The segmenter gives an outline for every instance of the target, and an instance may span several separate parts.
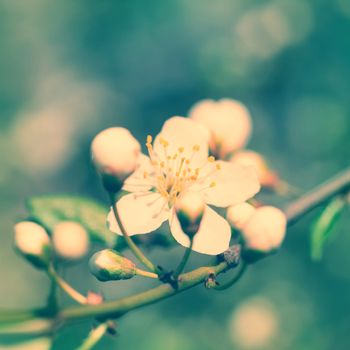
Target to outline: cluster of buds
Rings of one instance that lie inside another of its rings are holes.
[[[36,267],[46,269],[55,256],[66,261],[72,261],[80,259],[87,254],[89,247],[89,237],[87,231],[79,224],[75,222],[67,221],[62,222],[56,225],[53,230],[50,237],[44,227],[34,222],[28,221],[18,222],[14,227],[14,243],[16,250]]]

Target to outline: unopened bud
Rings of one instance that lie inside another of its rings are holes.
[[[198,232],[205,208],[205,204],[201,195],[196,192],[186,192],[178,198],[175,205],[175,210],[183,232],[192,239],[197,232]]]
[[[98,280],[103,281],[117,280],[130,279],[136,275],[136,267],[134,263],[128,259],[120,255],[116,252],[110,249],[105,249],[94,254],[91,258],[89,263],[90,271]]]
[[[64,259],[72,260],[76,260],[81,258],[86,255],[89,249],[89,237],[87,232],[83,226],[78,223],[71,221],[65,221],[56,225],[52,233],[52,238],[54,249],[57,255]]]
[[[225,159],[231,153],[243,147],[247,142],[251,133],[252,124],[249,112],[245,106],[241,103],[232,99],[222,99],[218,101],[210,100],[204,100],[199,102],[193,106],[189,113],[189,116],[196,121],[201,123],[208,128],[211,134],[211,138],[209,144],[212,153],[217,157],[221,159]]]
[[[281,245],[285,236],[287,220],[285,214],[280,209],[270,206],[262,206],[264,207],[257,208],[255,212],[246,223],[243,227],[241,232],[245,243],[244,247],[243,256],[246,261],[251,262],[268,254],[276,251]]]
[[[14,226],[14,243],[17,250],[29,261],[37,268],[46,268],[51,260],[51,245],[49,237],[47,233],[43,227],[33,222],[27,221],[22,222],[18,223]]]
[[[118,192],[121,188],[125,179],[134,172],[137,166],[141,148],[139,143],[127,129],[119,127],[105,129],[97,135],[96,135],[92,143],[91,148],[92,158],[95,165],[101,174],[104,186],[109,191],[114,193]]]
[[[250,217],[254,214],[255,210],[256,210],[254,206],[248,203],[242,203],[236,205],[230,206],[227,210],[226,217],[228,221],[234,228],[241,229]]]
[[[210,289],[214,288],[220,284],[216,281],[216,277],[215,274],[210,274],[207,278],[204,283],[205,287],[205,288]]]
[[[262,155],[254,151],[248,150],[241,150],[236,153],[231,157],[230,161],[236,164],[247,166],[253,166],[256,170],[258,177],[259,181],[262,186],[269,188],[274,188],[278,185],[279,179],[277,173],[270,169],[266,161]]]

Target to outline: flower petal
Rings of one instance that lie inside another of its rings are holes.
[[[201,183],[197,183],[195,186],[199,189],[200,185],[204,188],[202,192],[204,196],[205,201],[209,204],[220,207],[225,207],[244,202],[255,195],[260,190],[260,186],[256,172],[254,167],[246,167],[223,161],[219,161],[212,164],[212,169]],[[220,169],[216,169],[217,165]]]
[[[149,157],[141,153],[139,156],[137,169],[134,172],[134,173],[127,178],[124,183],[123,190],[130,192],[142,192],[147,191],[154,186],[154,182],[153,175],[154,169],[152,165]]]
[[[161,131],[154,141],[154,150],[160,159],[166,161],[167,155],[171,156],[177,153],[179,157],[183,157],[191,160],[191,166],[194,167],[202,165],[206,161],[208,154],[209,131],[202,125],[190,119],[182,117],[172,117],[165,122]],[[161,139],[166,140],[168,143],[165,154],[164,146],[160,143]],[[179,150],[181,148],[183,153],[179,154]],[[197,152],[193,150],[196,145]]]
[[[227,221],[208,206],[206,206],[199,230],[195,236],[192,249],[193,250],[203,254],[216,255],[221,253],[228,249],[231,236],[231,230]],[[171,232],[177,242],[186,247],[190,247],[190,241],[187,235],[182,230],[179,222],[174,212],[170,226]]]
[[[129,235],[149,233],[157,229],[169,216],[169,211],[166,200],[160,195],[157,193],[149,192],[142,195],[132,194],[128,194],[122,197],[116,204],[123,224]],[[121,231],[115,217],[112,208],[108,215],[107,220],[108,226],[111,231],[121,235]]]

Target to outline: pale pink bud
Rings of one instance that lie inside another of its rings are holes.
[[[126,128],[114,127],[112,128],[106,129],[96,135],[91,145],[92,159],[97,168],[104,178],[104,182],[110,184],[114,178],[120,185],[116,184],[112,185],[112,187],[117,188],[121,187],[123,182],[130,174],[134,172],[137,166],[141,148],[139,143]]]
[[[52,238],[54,249],[57,255],[65,259],[74,260],[79,259],[86,255],[89,249],[89,237],[87,232],[83,226],[78,223],[70,221],[61,222],[55,226],[52,234]]]
[[[28,260],[35,266],[39,268],[43,268],[47,267],[50,261],[51,257],[51,243],[48,235],[45,229],[41,226],[36,223],[29,221],[22,221],[24,222],[17,223],[14,227],[14,243],[17,250]]]
[[[280,209],[270,206],[264,206],[256,209],[254,213],[242,228],[242,234],[245,244],[245,249],[248,250],[257,251],[263,253],[269,253],[278,249],[282,243],[285,235],[287,222],[285,214]]]
[[[259,181],[262,186],[269,187],[275,187],[277,184],[279,179],[276,173],[270,169],[262,155],[254,151],[248,150],[241,150],[236,153],[231,157],[230,161],[236,164],[247,166],[252,166],[256,169]]]
[[[256,209],[255,208],[254,206],[248,203],[242,203],[240,204],[231,206],[227,209],[226,216],[227,219],[230,224],[234,227],[238,229],[241,229],[248,220],[254,213]]]
[[[193,106],[189,113],[190,117],[206,126],[209,130],[211,134],[209,145],[212,153],[219,158],[224,159],[231,153],[243,147],[247,143],[251,133],[252,127],[252,122],[249,112],[245,106],[241,103],[232,99],[223,99],[216,101],[207,99],[199,102]]]
[[[196,234],[199,229],[200,224],[204,213],[205,208],[205,204],[202,197],[199,193],[189,191],[181,195],[177,200],[175,204],[175,210],[183,232],[191,238]]]

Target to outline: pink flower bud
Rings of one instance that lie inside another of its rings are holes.
[[[57,255],[65,259],[76,260],[81,258],[88,252],[89,248],[89,237],[87,232],[83,226],[78,223],[71,221],[65,221],[61,222],[55,226],[52,234],[52,238],[54,249]]]
[[[181,226],[182,230],[186,234],[191,238],[196,234],[199,229],[200,224],[204,213],[205,208],[205,204],[202,197],[199,193],[195,192],[186,192],[178,198],[175,205],[175,210]]]
[[[245,244],[245,251],[254,251],[267,254],[278,249],[282,243],[285,235],[287,221],[284,213],[280,209],[270,206],[262,206],[264,207],[257,208],[254,213],[242,228],[242,234]]]
[[[241,150],[236,153],[231,157],[230,161],[233,163],[245,166],[252,166],[256,169],[259,181],[261,185],[265,187],[274,188],[277,184],[279,180],[278,176],[275,172],[270,169],[265,160],[260,154],[254,151],[248,150]]]
[[[232,99],[222,99],[218,101],[210,100],[204,100],[199,102],[193,106],[189,113],[189,116],[196,121],[206,126],[209,130],[211,134],[209,145],[212,153],[218,158],[225,159],[232,152],[243,147],[247,142],[251,133],[252,125],[250,115],[246,107],[241,103]]]
[[[126,128],[115,127],[113,128],[105,129],[96,136],[93,141],[91,146],[92,158],[94,163],[101,174],[106,188],[114,193],[121,188],[123,182],[130,174],[134,172],[137,166],[141,148],[139,143]]]

